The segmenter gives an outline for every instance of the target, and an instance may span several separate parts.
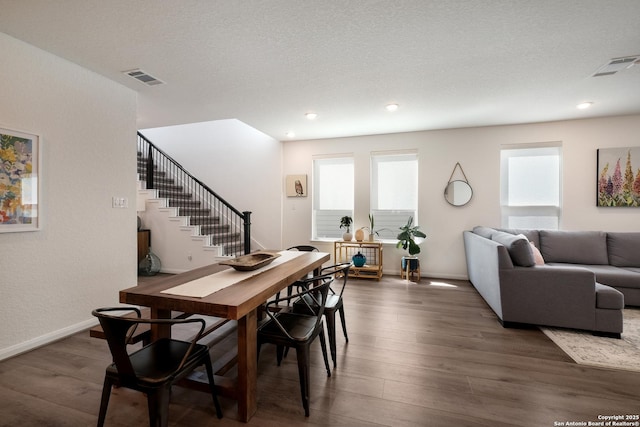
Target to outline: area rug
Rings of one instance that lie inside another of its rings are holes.
[[[623,328],[622,339],[599,337],[595,336],[588,332],[554,328],[540,328],[546,335],[578,364],[640,372],[640,310],[635,309],[625,309],[623,315]]]

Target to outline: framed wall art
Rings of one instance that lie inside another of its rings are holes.
[[[286,175],[286,193],[287,197],[307,197],[307,175]]]
[[[636,147],[629,147],[597,149],[597,207],[640,207],[640,146]]]
[[[13,232],[34,231],[40,229],[39,201],[40,145],[40,136],[33,134],[0,128],[0,232]]]

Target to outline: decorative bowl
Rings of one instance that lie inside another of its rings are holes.
[[[258,269],[269,264],[281,255],[280,254],[271,252],[259,251],[246,255],[237,257],[230,260],[220,262],[219,264],[228,265],[239,271],[250,271]]]

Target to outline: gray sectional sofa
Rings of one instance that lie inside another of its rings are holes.
[[[640,232],[561,231],[539,230],[502,230],[485,227],[476,227],[471,231],[464,231],[463,235],[469,279],[498,317],[504,326],[514,326],[518,324],[529,324],[589,330],[595,333],[620,337],[622,330],[622,311],[625,305],[640,306]]]

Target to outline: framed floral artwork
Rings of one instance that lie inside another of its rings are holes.
[[[32,134],[0,128],[0,232],[13,232],[34,231],[40,229],[39,201],[40,145],[40,136]]]
[[[610,148],[597,150],[597,207],[640,207],[640,146],[638,147]]]

